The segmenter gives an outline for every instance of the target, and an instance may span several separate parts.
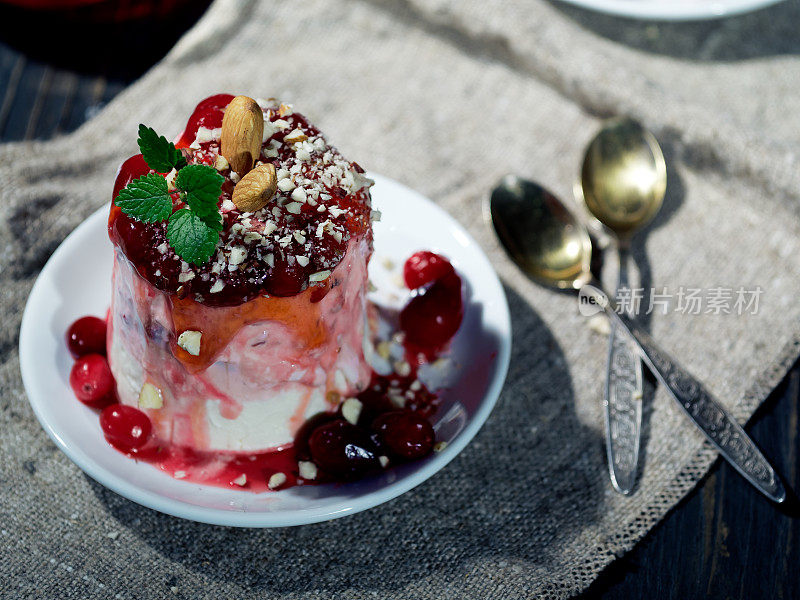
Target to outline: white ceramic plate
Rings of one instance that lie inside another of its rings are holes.
[[[772,5],[783,0],[560,0],[592,10],[622,16],[644,19],[678,21],[720,18],[752,11]]]
[[[75,319],[86,314],[105,315],[111,295],[112,248],[106,230],[108,207],[101,208],[78,227],[53,254],[34,285],[23,316],[20,339],[20,357],[23,382],[31,404],[41,424],[62,451],[91,477],[124,497],[148,507],[183,518],[220,525],[260,527],[297,525],[327,520],[362,511],[392,499],[428,479],[455,457],[475,435],[492,409],[501,390],[508,368],[511,341],[510,318],[504,291],[488,259],[468,233],[445,212],[419,194],[387,178],[377,176],[372,199],[384,216],[375,226],[375,254],[370,271],[377,281],[388,280],[384,265],[388,256],[401,266],[404,259],[418,249],[431,249],[449,257],[467,284],[468,301],[462,326],[453,343],[452,357],[458,367],[448,389],[441,394],[442,405],[434,419],[438,438],[448,442],[446,449],[423,460],[388,470],[383,474],[354,483],[296,487],[277,492],[259,493],[218,488],[174,479],[149,464],[135,462],[111,448],[102,435],[97,414],[74,399],[68,383],[68,375],[73,361],[64,344],[65,331]]]

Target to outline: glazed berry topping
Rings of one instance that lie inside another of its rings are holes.
[[[381,445],[386,448],[392,456],[402,459],[411,460],[422,458],[431,452],[435,441],[435,433],[430,423],[423,417],[413,412],[403,410],[386,413],[378,417],[373,423],[372,428],[377,435]]]
[[[413,290],[426,285],[442,278],[454,272],[453,268],[449,261],[440,255],[429,251],[419,251],[408,258],[404,266],[403,274],[405,282],[408,288]]]
[[[107,440],[113,445],[124,450],[140,448],[147,442],[151,434],[151,422],[145,413],[133,407],[120,404],[115,404],[105,408],[100,415],[100,425]]]
[[[81,402],[94,407],[100,407],[113,399],[115,388],[115,381],[105,357],[98,354],[88,354],[77,359],[72,368],[69,379],[72,388],[76,396]]]
[[[273,163],[279,180],[277,192],[266,206],[252,213],[243,213],[232,204],[233,191],[240,174],[233,174],[226,160],[220,162],[220,129],[226,108],[233,96],[221,93],[203,101],[197,106],[177,144],[190,164],[212,165],[224,178],[218,205],[224,219],[216,250],[208,262],[198,265],[184,264],[168,243],[166,222],[143,223],[125,214],[113,202],[109,222],[109,236],[142,276],[159,290],[211,306],[237,305],[263,295],[293,296],[312,286],[317,301],[329,290],[328,277],[346,254],[350,240],[371,236],[369,182],[359,166],[344,159],[305,117],[283,105],[263,108],[269,136],[263,143],[259,161]],[[114,185],[113,198],[131,181],[152,172],[141,156],[137,155],[123,162]],[[172,192],[173,210],[183,206],[179,192]]]
[[[461,285],[461,279],[452,271],[436,281],[429,287],[420,291],[402,310],[400,316],[400,326],[402,331],[406,333],[407,341],[415,346],[427,349],[441,348],[456,334],[463,317],[463,307]]]
[[[176,144],[177,148],[187,148],[194,140],[200,126],[210,129],[215,129],[221,127],[225,108],[235,96],[228,94],[218,94],[207,98],[199,103],[190,117],[185,130]]]
[[[378,464],[374,445],[366,432],[354,426],[341,418],[315,428],[309,439],[309,448],[312,459],[321,469],[334,476],[344,479],[354,479],[362,476],[370,470],[377,468]]]
[[[106,334],[107,330],[105,321],[99,318],[92,316],[85,316],[75,321],[69,328],[66,335],[66,340],[67,346],[74,359],[89,354],[106,354]]]

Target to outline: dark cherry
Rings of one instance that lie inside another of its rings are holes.
[[[377,468],[378,463],[374,446],[367,433],[341,418],[315,428],[309,439],[309,448],[312,459],[322,470],[334,476],[344,479],[354,479],[362,476],[371,470]]]
[[[124,161],[118,169],[113,188],[112,195],[112,199],[116,197],[121,190],[128,185],[131,181],[149,173],[150,169],[144,159],[142,154],[138,154],[132,156]]]
[[[85,316],[75,321],[69,328],[66,335],[66,342],[71,355],[75,358],[89,354],[106,354],[106,322],[102,319],[92,316]]]
[[[100,424],[104,434],[108,441],[117,447],[123,449],[134,449],[142,447],[150,437],[152,428],[150,420],[145,413],[133,407],[120,404],[115,404],[105,408],[100,415]]]
[[[115,387],[115,381],[105,357],[98,354],[88,354],[78,358],[71,369],[69,380],[71,386],[76,396],[81,402],[94,407],[103,406],[113,399]]]
[[[311,436],[317,428],[338,418],[336,414],[322,412],[309,417],[301,426],[295,435],[293,446],[294,452],[298,460],[308,461],[312,460],[311,453],[309,447],[309,440]]]
[[[458,330],[463,317],[463,307],[461,289],[461,281],[458,275],[453,272],[437,280],[432,285],[410,300],[400,313],[400,326],[402,331],[406,333],[407,341],[416,346],[424,348],[439,348],[448,342]]]
[[[386,413],[378,417],[372,424],[373,431],[377,433],[380,443],[395,457],[408,460],[413,460],[421,458],[429,454],[432,450],[435,439],[435,433],[429,421],[414,412],[401,410]]]
[[[403,272],[405,282],[408,288],[413,290],[426,285],[454,272],[454,269],[448,260],[440,255],[429,251],[419,251],[409,257],[405,263]]]
[[[267,293],[273,296],[292,296],[297,294],[302,290],[304,285],[307,280],[307,269],[295,262],[290,266],[286,261],[276,260],[275,268],[273,269],[269,278],[265,280],[264,288]]]

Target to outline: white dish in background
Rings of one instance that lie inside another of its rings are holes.
[[[619,16],[650,20],[683,21],[720,18],[753,11],[778,3],[783,0],[560,0],[587,9]]]
[[[100,208],[69,235],[48,261],[32,289],[23,317],[20,338],[20,360],[23,382],[30,402],[42,426],[63,452],[93,479],[126,498],[159,511],[187,519],[228,526],[260,527],[287,526],[318,522],[356,513],[390,500],[428,479],[457,455],[475,435],[491,411],[502,388],[510,358],[511,334],[510,317],[504,291],[488,259],[470,235],[449,215],[423,196],[387,178],[374,176],[373,205],[382,212],[382,220],[375,224],[375,256],[369,271],[382,270],[381,259],[388,257],[399,265],[414,251],[426,248],[448,256],[466,283],[467,293],[464,321],[454,340],[451,355],[457,370],[447,390],[441,392],[441,407],[433,419],[438,439],[448,442],[446,449],[422,460],[386,470],[383,474],[353,483],[295,487],[276,492],[257,493],[212,487],[174,479],[150,464],[136,462],[113,449],[103,438],[96,412],[82,405],[73,395],[67,380],[73,361],[66,348],[63,336],[74,319],[87,314],[105,316],[111,296],[112,247],[107,235],[107,207]],[[386,274],[374,273],[377,282],[386,281]]]

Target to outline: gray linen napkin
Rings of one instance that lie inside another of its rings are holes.
[[[575,298],[544,290],[523,277],[502,253],[480,217],[480,203],[498,177],[510,171],[537,179],[568,200],[584,147],[605,115],[629,113],[643,120],[662,140],[671,167],[665,208],[635,249],[642,286],[677,294],[680,288],[719,289],[762,289],[757,314],[684,314],[675,310],[646,316],[653,334],[744,421],[780,379],[799,351],[797,271],[800,267],[796,154],[800,101],[791,86],[800,76],[800,59],[789,55],[799,3],[723,23],[676,27],[623,23],[540,1],[497,2],[453,0],[258,2],[219,0],[165,59],[76,133],[52,141],[0,146],[0,454],[3,463],[0,491],[0,593],[3,597],[150,598],[172,595],[189,598],[488,598],[566,597],[586,587],[613,558],[628,550],[699,480],[716,456],[661,391],[646,409],[645,464],[637,493],[623,498],[610,490],[604,462],[601,406],[606,340],[578,314]],[[237,530],[183,521],[139,507],[90,481],[57,450],[36,422],[22,389],[16,348],[21,311],[36,274],[63,237],[95,208],[108,201],[116,165],[135,150],[136,123],[144,122],[169,135],[177,133],[197,100],[218,91],[283,98],[311,117],[349,158],[425,193],[451,212],[477,237],[506,283],[515,336],[510,374],[497,408],[476,440],[438,476],[387,505],[341,520],[296,529]],[[624,34],[627,46],[610,38]]]

